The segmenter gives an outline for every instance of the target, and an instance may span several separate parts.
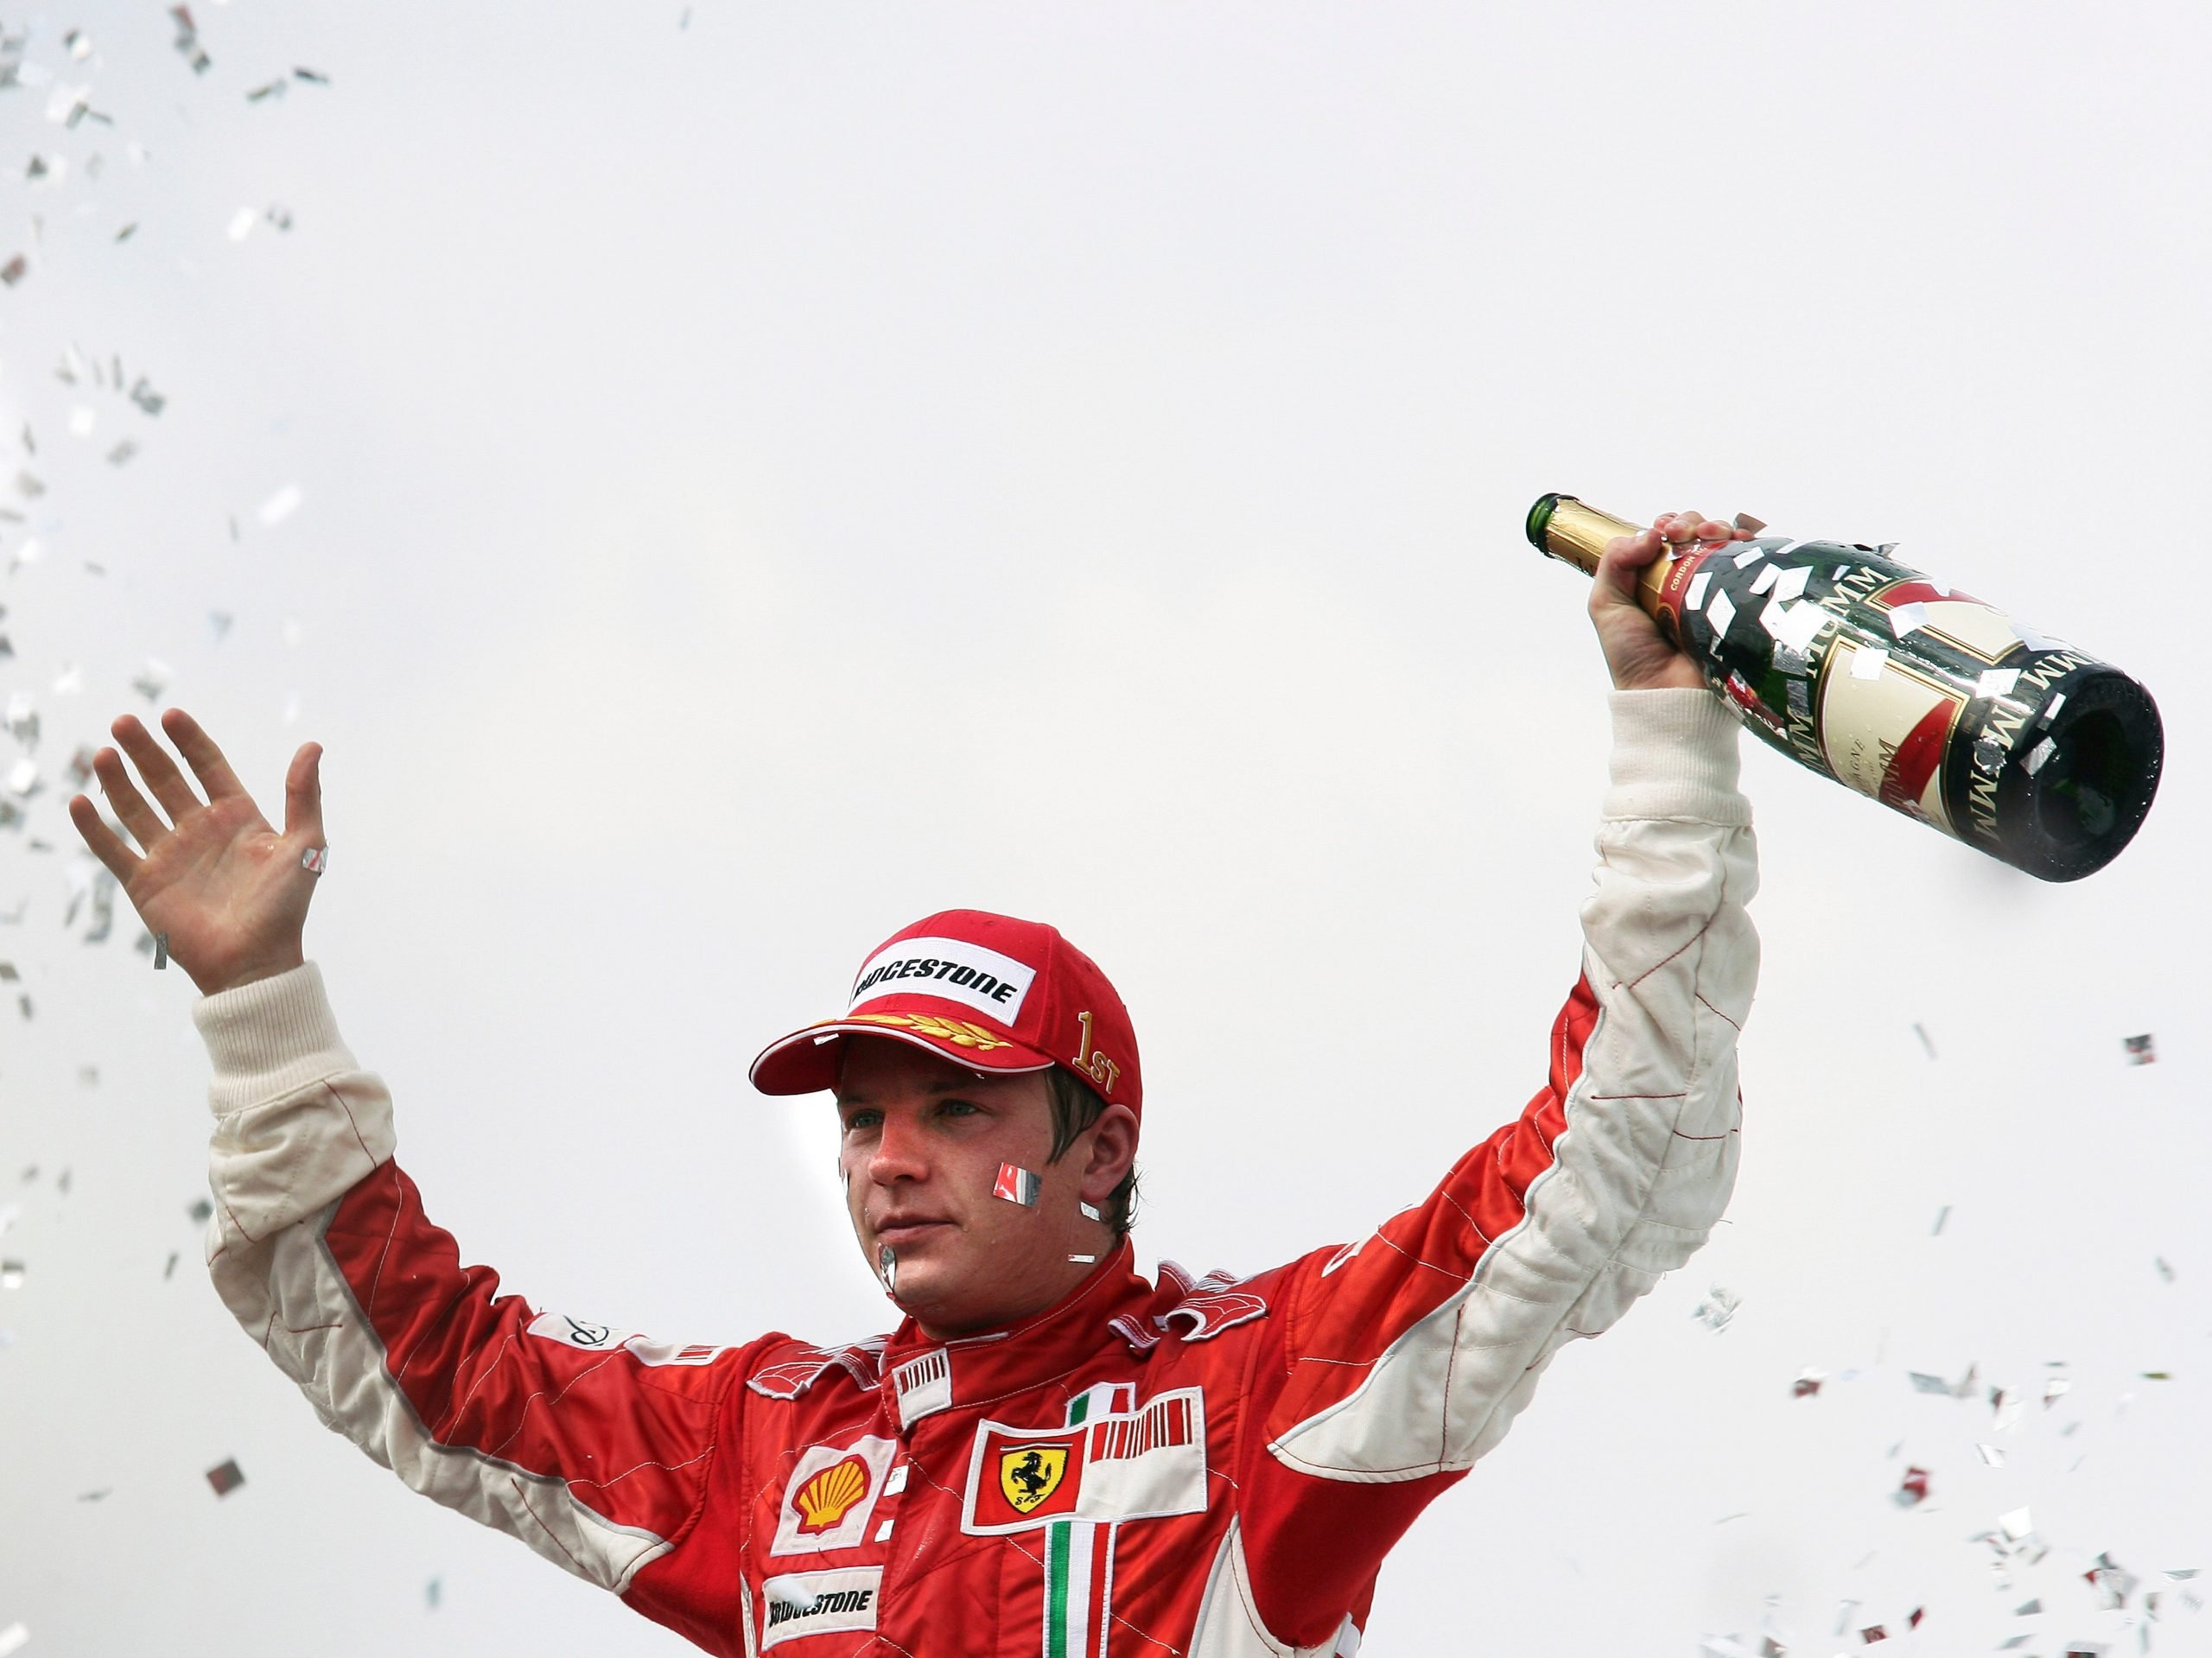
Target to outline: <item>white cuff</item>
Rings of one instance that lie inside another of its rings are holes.
[[[1614,741],[1610,760],[1611,779],[1601,813],[1605,819],[1685,819],[1723,826],[1745,826],[1751,822],[1750,802],[1738,791],[1739,720],[1718,695],[1706,689],[1671,688],[1610,692]]]
[[[339,1035],[317,963],[309,961],[286,972],[199,999],[191,1013],[214,1064],[209,1102],[218,1117],[277,1099],[329,1076],[359,1067]]]

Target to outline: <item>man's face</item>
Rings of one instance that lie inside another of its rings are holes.
[[[1071,1291],[1092,1268],[1069,1257],[1081,1253],[1103,1259],[1114,1248],[1109,1228],[1081,1217],[1080,1202],[1103,1202],[1135,1153],[1134,1117],[1115,1107],[1052,1165],[1052,1117],[1044,1072],[982,1077],[933,1053],[891,1039],[848,1036],[836,1092],[848,1210],[859,1243],[873,1273],[887,1244],[897,1257],[895,1301],[936,1338],[995,1327],[1040,1312]],[[1041,1178],[1039,1202],[1027,1207],[992,1195],[1002,1163],[1029,1170]]]

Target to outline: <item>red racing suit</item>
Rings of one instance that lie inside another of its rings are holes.
[[[774,1332],[741,1346],[680,1345],[535,1309],[462,1260],[396,1161],[388,1092],[342,1045],[314,963],[200,1001],[194,1013],[215,1061],[211,1267],[224,1301],[337,1430],[416,1489],[514,1537],[714,1653],[827,1658],[869,1654],[1220,1658],[1357,1651],[1381,1560],[1414,1518],[1500,1439],[1562,1344],[1601,1331],[1706,1239],[1732,1188],[1740,1114],[1734,1048],[1756,979],[1758,944],[1744,908],[1757,883],[1748,804],[1736,790],[1736,723],[1707,691],[1613,693],[1615,740],[1581,974],[1553,1029],[1548,1080],[1521,1114],[1467,1153],[1427,1197],[1362,1238],[1247,1279],[1137,1276],[1126,1241],[1064,1302],[1012,1329],[938,1344],[908,1321],[888,1337],[827,1347]]]

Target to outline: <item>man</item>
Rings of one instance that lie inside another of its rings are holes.
[[[1499,1439],[1564,1341],[1599,1332],[1707,1236],[1733,1184],[1738,1114],[1734,1049],[1756,975],[1754,850],[1730,712],[1631,600],[1635,571],[1672,543],[1732,533],[1690,512],[1611,544],[1590,606],[1612,679],[1615,741],[1582,973],[1553,1032],[1548,1081],[1520,1115],[1466,1155],[1428,1197],[1363,1238],[1246,1280],[1137,1277],[1126,1234],[1144,1096],[1130,1020],[1102,972],[1048,926],[964,911],[908,927],[864,961],[844,1013],[769,1046],[752,1070],[766,1092],[835,1091],[849,1217],[864,1257],[905,1318],[888,1337],[817,1347],[776,1332],[734,1349],[668,1344],[531,1309],[461,1258],[394,1160],[389,1095],[343,1046],[300,935],[325,855],[315,744],[291,762],[283,835],[265,825],[214,745],[181,709],[162,722],[209,797],[127,715],[113,727],[169,822],[140,795],[112,749],[95,768],[138,856],[77,796],[72,819],[204,994],[194,1013],[214,1060],[211,1267],[223,1299],[332,1426],[421,1491],[507,1533],[716,1654],[1045,1654],[1049,1658],[1354,1653],[1382,1560],[1415,1515]]]

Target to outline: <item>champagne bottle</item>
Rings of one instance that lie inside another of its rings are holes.
[[[2162,723],[2150,693],[2124,672],[1889,557],[1890,548],[1764,536],[1756,540],[1704,543],[1665,553],[1640,573],[1638,601],[1760,739],[1798,763],[2042,880],[2064,882],[2095,873],[2124,849],[2147,814],[2157,788],[2163,753]],[[1608,541],[1641,528],[1561,494],[1546,494],[1531,507],[1526,530],[1537,549],[1592,574]]]

